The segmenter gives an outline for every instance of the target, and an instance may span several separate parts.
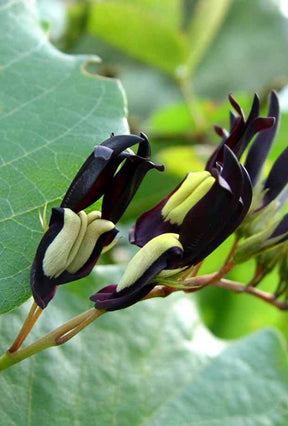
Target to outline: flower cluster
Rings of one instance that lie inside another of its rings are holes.
[[[235,261],[240,262],[256,255],[258,260],[266,254],[265,249],[280,249],[284,256],[275,255],[270,263],[275,266],[275,259],[281,260],[281,281],[287,272],[288,215],[278,217],[287,194],[286,188],[288,181],[288,148],[279,156],[265,181],[261,182],[263,166],[276,136],[279,123],[279,105],[277,95],[272,91],[268,117],[260,117],[260,100],[256,94],[247,120],[240,106],[230,94],[229,99],[236,113],[230,114],[230,131],[216,125],[215,130],[222,140],[208,160],[204,172],[189,172],[175,189],[155,206],[141,215],[130,232],[130,242],[140,248],[131,260],[118,284],[112,284],[100,290],[90,298],[98,309],[109,311],[125,308],[141,300],[158,284],[163,282],[163,277],[177,277],[203,260],[235,231],[242,241],[235,252]],[[32,290],[36,303],[45,308],[53,296],[57,285],[79,279],[90,273],[104,248],[110,246],[118,232],[115,225],[123,214],[148,170],[152,169],[163,170],[163,166],[158,166],[150,161],[150,147],[147,136],[114,136],[97,146],[76,175],[59,208],[53,208],[48,230],[44,235],[39,245],[32,268],[31,279]],[[103,196],[101,212],[95,211],[86,214],[83,210]],[[140,146],[136,154],[129,148],[134,145]],[[241,161],[245,152],[246,158],[244,166]]]
[[[96,146],[75,177],[64,197],[60,207],[53,208],[48,229],[45,233],[38,247],[31,270],[31,285],[34,298],[39,307],[45,308],[55,294],[56,286],[83,278],[89,274],[95,265],[103,249],[111,244],[118,232],[115,224],[123,214],[137,190],[146,173],[151,169],[164,170],[163,166],[156,165],[150,161],[150,145],[147,137],[142,133],[140,137],[133,135],[124,135],[116,136],[112,134],[110,138]],[[103,195],[102,211],[93,211],[87,214],[82,210],[93,204]],[[130,148],[138,144],[138,150],[136,155]]]
[[[257,285],[278,263],[280,266],[280,277],[283,270],[287,260],[288,248],[288,214],[283,214],[287,198],[288,170],[287,172],[288,160],[288,148],[285,148],[274,163],[266,179],[261,183],[262,168],[275,140],[279,126],[280,119],[279,102],[276,94],[272,91],[270,101],[270,105],[268,115],[275,118],[275,122],[274,126],[258,135],[248,152],[245,166],[250,176],[253,187],[254,196],[251,208],[241,227],[237,230],[238,236],[246,238],[238,246],[234,256],[235,262],[241,263],[252,257],[256,257],[256,268],[255,275],[251,282],[252,285]],[[287,273],[286,278],[287,283]]]
[[[140,216],[130,233],[130,242],[139,246],[140,250],[130,262],[118,285],[109,285],[91,297],[97,309],[114,310],[124,308],[140,300],[156,285],[162,282],[164,270],[170,277],[202,261],[239,227],[249,211],[253,196],[253,187],[257,183],[265,161],[276,135],[279,118],[279,107],[277,95],[272,92],[268,117],[259,117],[260,106],[259,97],[255,95],[250,113],[246,121],[242,109],[230,94],[229,99],[238,115],[231,114],[231,127],[229,132],[217,126],[215,131],[222,137],[222,141],[208,160],[205,172],[189,173],[181,183],[172,192],[153,208]],[[262,190],[263,196],[260,208],[262,209],[279,195],[287,183],[287,173],[285,169],[288,165],[287,150],[285,150],[275,164]],[[272,231],[270,238],[281,235],[281,242],[287,239],[287,219]],[[251,147],[244,167],[239,161],[255,134],[258,134]]]

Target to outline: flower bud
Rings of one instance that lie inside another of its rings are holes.
[[[65,195],[59,208],[53,208],[49,228],[40,242],[33,263],[31,271],[31,287],[35,301],[41,308],[45,308],[54,295],[57,285],[65,283],[82,278],[90,273],[97,261],[102,249],[110,247],[118,231],[114,225],[121,217],[131,201],[147,172],[152,169],[163,171],[165,167],[156,165],[150,161],[150,146],[148,138],[142,133],[138,136],[134,135],[120,135],[116,136],[112,133],[110,138],[95,147],[78,172],[71,183]],[[96,202],[103,195],[101,212],[93,212],[88,215],[82,210]],[[136,155],[130,148],[138,144],[138,149]]]
[[[264,230],[248,238],[238,245],[235,251],[233,259],[236,263],[240,263],[244,262],[250,258],[259,255],[266,250],[286,244],[288,237],[288,213],[282,219],[275,222],[271,224]]]
[[[287,299],[288,293],[287,295],[288,283],[288,253],[287,248],[286,246],[286,250],[280,262],[279,273],[279,282],[277,288],[275,292],[275,297],[279,297],[285,294],[285,298]]]

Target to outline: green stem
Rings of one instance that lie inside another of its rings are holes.
[[[13,353],[8,351],[0,357],[0,371],[5,369],[29,357],[50,347],[58,346],[68,341],[76,334],[100,316],[105,313],[105,311],[92,308],[73,318],[69,321],[47,334],[35,342],[25,348]]]
[[[27,347],[16,352],[12,353],[8,351],[0,357],[0,371],[5,369],[29,357],[50,347],[57,346],[64,344],[95,320],[107,311],[92,308],[73,318],[64,324],[46,335]],[[245,285],[241,283],[219,278],[219,272],[211,274],[189,278],[186,284],[182,281],[181,290],[187,292],[199,291],[208,285],[215,286],[238,293],[244,293],[252,295],[282,310],[288,310],[288,302],[284,301],[279,301],[275,295],[264,292],[256,288]],[[173,288],[162,285],[158,285],[153,288],[150,293],[141,300],[144,300],[157,297],[167,297],[172,293],[180,290],[179,288]],[[233,253],[233,246],[228,260]],[[231,268],[231,262],[226,265]]]
[[[192,87],[192,84],[186,76],[180,76],[175,80],[182,94],[184,100],[186,104],[189,109],[192,123],[194,126],[196,133],[201,133],[207,129],[207,122],[205,117],[199,106],[198,100]]]
[[[40,339],[36,342],[23,349],[18,351],[19,352],[12,352],[12,353],[8,351],[1,356],[0,359],[0,371],[5,369],[41,351],[54,345],[53,344],[53,343],[47,339],[45,341],[43,337],[42,339]]]

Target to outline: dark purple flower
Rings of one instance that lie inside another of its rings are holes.
[[[34,298],[36,302],[41,308],[45,308],[54,295],[58,285],[70,282],[84,277],[90,273],[98,259],[103,248],[111,243],[118,232],[115,225],[126,209],[137,190],[147,171],[153,168],[163,171],[163,166],[157,166],[150,161],[150,146],[147,137],[142,133],[140,137],[133,135],[124,135],[116,136],[112,134],[110,138],[94,148],[93,152],[85,162],[75,177],[63,199],[60,207],[53,208],[48,228],[39,244],[31,270],[31,285]],[[88,214],[82,210],[94,203],[103,195],[102,212],[94,211]],[[134,145],[138,145],[137,155],[129,148]],[[123,163],[119,171],[118,167]]]
[[[272,92],[268,117],[263,118],[259,117],[260,103],[258,96],[255,94],[252,106],[246,121],[243,110],[233,97],[229,94],[229,99],[232,106],[239,115],[235,117],[234,113],[230,113],[230,133],[217,126],[216,133],[222,137],[222,141],[212,154],[207,163],[206,170],[211,170],[217,162],[223,162],[224,146],[228,146],[234,153],[239,160],[254,136],[258,133],[253,151],[256,151],[257,163],[253,158],[253,167],[257,167],[253,174],[257,174],[268,154],[276,133],[279,113],[279,108],[278,99],[276,93]],[[265,139],[269,140],[266,143]]]
[[[111,311],[125,308],[137,302],[147,295],[158,282],[151,280],[165,269],[172,269],[176,268],[183,255],[183,248],[180,242],[177,234],[170,234],[166,233],[151,240],[142,248],[136,254],[129,263],[118,285],[111,285],[102,289],[89,298],[95,302],[95,307],[103,310]]]
[[[72,182],[61,203],[61,207],[72,209],[76,213],[91,205],[103,195],[102,218],[117,222],[126,209],[137,190],[147,171],[153,168],[161,171],[165,170],[163,166],[158,166],[149,161],[151,152],[150,145],[147,136],[141,132],[140,137],[135,135],[121,135],[115,136],[112,134],[110,138],[94,148],[94,150],[82,166]],[[135,145],[139,145],[136,156],[129,148]],[[119,166],[124,160],[124,163],[120,170],[116,173]]]
[[[141,247],[153,238],[163,233],[170,232],[179,234],[181,242],[185,249],[182,264],[196,264],[214,250],[229,234],[238,226],[246,214],[250,206],[252,194],[250,181],[246,171],[229,148],[225,146],[224,150],[223,163],[208,171],[188,174],[178,187],[155,207],[140,216],[130,234],[130,242]]]
[[[215,127],[216,133],[222,137],[222,141],[212,154],[206,165],[206,170],[210,170],[218,161],[222,161],[224,146],[230,147],[239,160],[251,142],[245,163],[245,167],[250,177],[253,188],[259,182],[264,165],[273,144],[276,138],[280,122],[280,114],[279,101],[276,92],[272,91],[270,97],[268,116],[264,118],[259,117],[260,106],[259,97],[255,94],[252,106],[247,120],[245,120],[244,114],[240,106],[230,94],[229,99],[231,103],[238,115],[230,114],[230,132],[225,131],[224,129],[218,126]],[[288,183],[288,175],[287,171],[288,165],[288,148],[286,148],[275,162],[268,177],[262,187],[263,193],[260,205],[252,207],[257,211],[264,208],[279,195]],[[256,188],[256,196],[258,197],[259,188]],[[257,136],[253,139],[257,133]]]
[[[108,310],[122,309],[133,304],[142,298],[158,283],[157,276],[164,270],[174,270],[174,275],[180,268],[184,269],[198,263],[211,253],[217,247],[236,229],[247,213],[251,203],[252,195],[252,188],[248,174],[229,147],[223,146],[223,162],[218,162],[208,171],[193,173],[189,173],[177,188],[152,209],[141,215],[136,222],[135,227],[131,230],[130,241],[141,248],[129,264],[118,286],[109,286],[92,296],[96,308]]]
[[[245,166],[250,176],[253,187],[256,185],[261,177],[261,173],[267,157],[275,140],[278,130],[280,122],[280,115],[279,102],[276,92],[271,92],[268,116],[276,119],[273,127],[261,131],[255,139],[248,153]],[[276,199],[288,183],[288,175],[287,171],[288,165],[288,148],[286,148],[275,162],[268,176],[263,185],[263,195],[261,204],[255,209],[258,211],[266,206]]]
[[[120,309],[131,305],[142,298],[160,281],[163,269],[172,269],[172,274],[198,263],[212,252],[233,232],[237,229],[247,214],[252,201],[252,188],[259,180],[263,166],[276,136],[279,124],[279,104],[276,92],[271,93],[268,117],[259,117],[260,107],[259,97],[255,95],[250,112],[246,121],[243,111],[231,94],[229,100],[236,113],[230,112],[230,132],[216,125],[215,129],[222,141],[212,154],[206,165],[206,171],[198,173],[189,173],[181,183],[166,197],[150,210],[140,216],[130,234],[130,242],[142,248],[129,264],[126,272],[118,285],[109,286],[92,296],[96,308],[108,310]],[[286,149],[275,163],[264,185],[263,207],[279,195],[287,183],[287,165],[288,150]],[[240,159],[251,143],[246,162],[247,169],[240,164]],[[132,271],[138,271],[136,276]]]

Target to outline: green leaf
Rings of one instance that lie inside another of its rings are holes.
[[[41,420],[41,425],[49,425],[54,422],[61,425],[80,424],[91,425],[99,424],[136,425],[151,417],[156,409],[167,400],[173,392],[190,378],[192,380],[214,355],[221,351],[225,344],[216,339],[201,325],[195,306],[188,297],[177,295],[168,298],[146,301],[125,310],[106,314],[85,330],[69,343],[60,348],[53,348],[0,373],[1,398],[0,402],[1,422],[8,425],[14,421],[19,425],[19,414],[24,424],[35,425]],[[95,275],[78,283],[73,283],[59,287],[55,298],[37,324],[29,341],[35,340],[35,335],[39,336],[88,308],[92,303],[88,301],[89,296],[103,286],[112,283],[117,283],[123,271],[123,267],[111,266],[97,266]],[[0,318],[0,354],[6,349],[17,332],[29,306],[28,304]]]
[[[42,426],[76,424],[88,426],[114,424],[119,426],[148,424],[163,425],[211,423],[216,416],[216,424],[231,424],[231,419],[239,424],[260,425],[265,413],[266,424],[284,424],[287,413],[288,370],[287,359],[281,339],[273,331],[263,331],[239,342],[233,343],[226,349],[226,343],[213,337],[202,324],[191,295],[175,294],[165,299],[147,300],[125,310],[106,314],[64,346],[47,350],[2,372],[0,376],[1,397],[0,402],[1,420],[6,426],[11,424],[37,426],[40,421]],[[94,274],[80,283],[73,283],[58,288],[56,297],[43,314],[32,333],[31,341],[89,307],[88,297],[104,285],[118,282],[123,271],[123,267],[109,266],[98,266]],[[0,319],[0,351],[5,350],[18,330],[29,306],[25,305]]]
[[[1,117],[1,165],[0,196],[1,200],[0,217],[1,246],[0,259],[1,264],[0,287],[0,313],[5,312],[22,303],[30,295],[29,270],[42,232],[37,212],[47,201],[50,205],[58,205],[61,197],[65,192],[77,170],[92,150],[94,145],[103,141],[113,130],[116,134],[128,132],[125,116],[125,104],[122,87],[117,80],[109,80],[85,72],[85,61],[96,61],[96,57],[64,55],[51,45],[39,25],[32,2],[23,1],[15,2],[3,1],[0,10],[0,36],[2,43],[0,82],[1,94],[0,107]]]
[[[171,75],[175,76],[179,67],[185,63],[188,55],[188,50],[187,41],[182,33],[179,32],[159,16],[142,8],[139,4],[131,4],[131,2],[112,2],[105,3],[94,3],[91,7],[88,22],[88,31],[93,35],[101,38],[113,46],[118,48],[137,59],[157,67]]]
[[[287,355],[282,341],[273,330],[265,330],[242,340],[227,349],[203,370],[199,374],[196,379],[176,390],[167,403],[157,411],[148,423],[150,425],[172,425],[176,424],[203,425],[254,425],[283,425],[288,423],[288,377],[287,373],[288,367]]]
[[[240,0],[233,2],[226,19],[213,43],[209,47],[194,76],[194,86],[203,96],[226,97],[228,92],[240,90],[249,90],[251,94],[262,89],[267,90],[283,86],[283,76],[287,76],[288,66],[284,52],[287,48],[287,20],[276,5],[270,0]]]
[[[221,25],[225,18],[231,4],[233,0],[198,0],[194,9],[191,21],[188,29],[188,33],[191,45],[189,60],[189,70],[191,74],[195,68],[205,54],[207,49],[215,37]]]
[[[191,121],[191,114],[187,105],[183,103],[177,104],[170,104],[160,108],[155,111],[150,118],[149,123],[149,131],[169,136],[176,134],[180,140],[181,134],[186,135],[190,133],[194,130]],[[228,95],[225,100],[218,101],[207,98],[198,99],[198,107],[204,115],[209,124],[207,131],[211,130],[215,134],[213,127],[216,124],[229,128],[229,112],[231,109],[231,105],[228,100]],[[248,116],[252,103],[252,96],[246,95],[242,93],[233,93],[233,95],[244,111]],[[217,145],[219,142],[219,137],[217,137]],[[266,114],[265,110],[262,114]]]
[[[154,15],[159,19],[166,22],[172,26],[179,27],[181,23],[182,13],[182,0],[125,0],[128,4],[134,5],[136,4],[141,7],[142,10]]]
[[[187,105],[182,103],[180,104],[169,105],[156,110],[150,118],[150,127],[152,131],[160,133],[168,136],[172,134],[187,133],[191,132],[192,122],[191,118],[191,114]]]
[[[191,171],[194,172],[199,172],[205,170],[205,164],[197,153],[197,148],[201,151],[202,145],[196,145],[192,147],[190,146],[178,146],[174,147],[166,148],[158,152],[158,157],[165,165],[168,173],[178,176],[180,181],[184,178],[185,174]]]

